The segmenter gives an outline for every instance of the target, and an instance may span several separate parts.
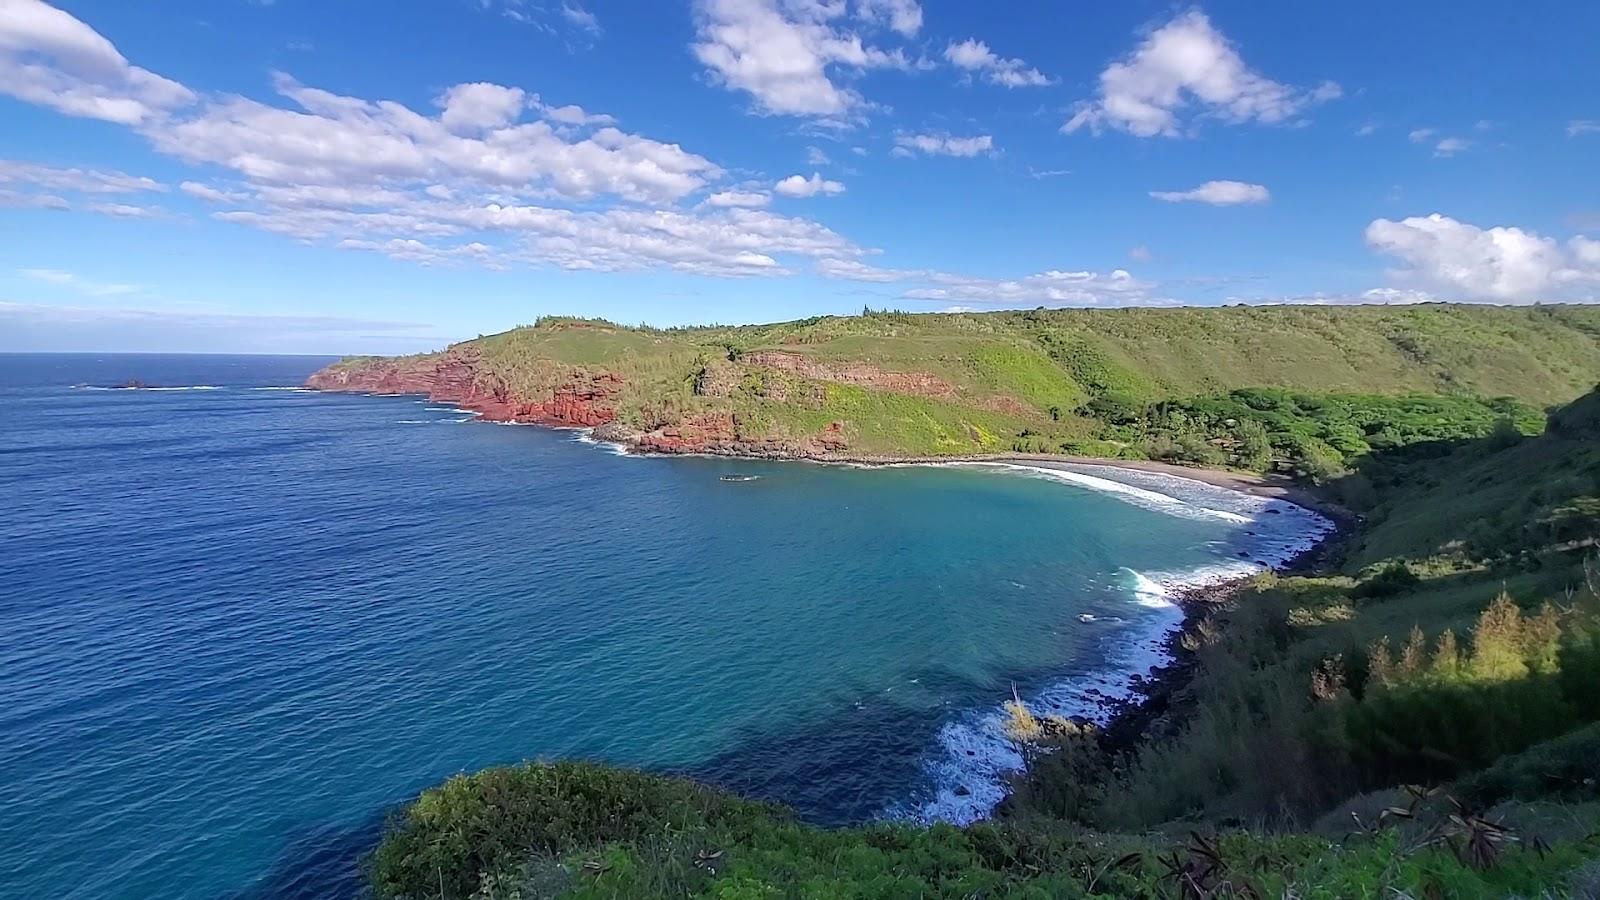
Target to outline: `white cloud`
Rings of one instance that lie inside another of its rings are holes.
[[[73,273],[61,270],[42,268],[27,268],[18,270],[18,274],[27,279],[70,288],[91,296],[110,296],[134,293],[141,289],[136,285],[100,282],[81,278]]]
[[[1562,245],[1555,240],[1515,227],[1494,227],[1485,229],[1435,213],[1425,217],[1413,217],[1398,221],[1378,218],[1367,227],[1364,238],[1374,250],[1400,259],[1407,267],[1394,273],[1397,277],[1466,299],[1518,303],[1528,303],[1574,297],[1592,297],[1600,278],[1600,242],[1579,236]]]
[[[72,116],[100,119],[130,126],[156,120],[195,101],[195,95],[183,86],[129,63],[108,40],[71,15],[39,0],[3,0],[0,4],[0,93]]]
[[[241,203],[248,201],[248,195],[237,191],[226,191],[206,184],[190,181],[184,181],[179,186],[179,190],[188,195],[213,203]]]
[[[1417,128],[1408,133],[1408,139],[1413,143],[1426,143],[1437,133],[1437,129],[1431,128]]]
[[[117,203],[96,202],[88,205],[90,211],[118,218],[157,218],[165,216],[165,212],[157,207],[146,207],[129,204]]]
[[[1131,261],[1138,262],[1149,262],[1153,257],[1153,252],[1145,245],[1141,244],[1135,246],[1128,251],[1128,257]]]
[[[64,198],[53,194],[18,191],[7,188],[0,188],[0,208],[15,209],[41,209],[65,211],[71,209],[71,204]]]
[[[691,49],[716,82],[728,88],[749,93],[756,101],[757,111],[768,114],[806,116],[843,123],[871,105],[853,89],[836,83],[829,69],[853,73],[875,68],[911,69],[913,65],[901,49],[890,51],[865,44],[860,35],[837,24],[847,11],[844,0],[697,0],[695,6],[696,40]],[[880,9],[904,4],[865,3],[857,5],[857,18],[877,14]],[[901,22],[909,27],[910,19],[902,17]]]
[[[1027,86],[1046,86],[1054,81],[1035,68],[1030,67],[1021,59],[1008,59],[999,57],[983,42],[973,38],[961,42],[948,44],[944,54],[946,59],[958,68],[973,73],[980,73],[989,82],[1011,88]]]
[[[869,252],[814,221],[766,212],[769,192],[746,186],[714,190],[697,208],[685,210],[674,205],[720,180],[724,173],[713,163],[678,146],[624,132],[578,106],[553,107],[521,88],[485,83],[462,84],[440,92],[437,114],[415,111],[397,102],[345,96],[310,87],[280,73],[274,82],[282,104],[224,95],[195,101],[189,110],[133,124],[157,149],[182,161],[224,169],[236,177],[182,181],[180,192],[216,207],[211,217],[308,242],[427,264],[467,263],[498,268],[518,264],[601,271],[659,268],[712,276],[789,274],[798,262],[854,259]],[[68,200],[41,191],[54,185],[88,194],[165,190],[153,181],[115,173],[0,163],[0,206],[60,207]],[[786,193],[838,194],[844,185],[815,176],[784,180]],[[163,215],[156,207],[101,202],[86,207],[118,217]],[[11,57],[35,53],[14,40],[4,48]],[[842,60],[854,57],[847,46],[828,51]],[[73,18],[76,31],[104,41]]]
[[[1364,123],[1356,132],[1356,136],[1365,137],[1375,134],[1379,127],[1376,123]]]
[[[919,152],[928,155],[944,155],[958,157],[973,157],[993,150],[993,138],[989,134],[967,137],[954,137],[947,134],[928,134],[897,134],[895,140],[895,155],[909,156]]]
[[[807,165],[814,166],[822,166],[829,165],[831,161],[827,154],[822,150],[815,146],[807,146]]]
[[[819,260],[815,267],[818,273],[830,278],[876,283],[886,283],[920,279],[925,278],[930,274],[922,270],[906,270],[875,267],[853,259],[824,258]]]
[[[210,163],[233,169],[252,181],[361,185],[464,180],[495,188],[527,193],[544,190],[577,200],[607,194],[638,201],[672,200],[698,189],[721,172],[714,164],[673,144],[660,143],[606,126],[581,139],[568,139],[544,122],[507,122],[473,135],[457,134],[440,118],[430,118],[392,101],[372,102],[306,87],[281,74],[276,81],[280,93],[302,106],[303,112],[233,96],[210,104],[195,118],[166,122],[146,132],[157,149],[193,163]],[[475,84],[472,93],[478,101],[458,108],[457,126],[479,128],[505,114],[517,90]]]
[[[810,197],[818,195],[836,195],[845,192],[845,187],[842,183],[821,178],[820,173],[813,172],[809,178],[798,174],[792,175],[777,182],[773,189],[776,193],[789,197]]]
[[[1569,121],[1566,127],[1566,133],[1569,138],[1592,133],[1600,133],[1600,120],[1586,120],[1577,119]]]
[[[1080,105],[1061,130],[1069,134],[1085,127],[1096,133],[1106,126],[1144,137],[1181,135],[1185,129],[1179,113],[1197,102],[1203,115],[1234,123],[1254,121],[1269,124],[1286,122],[1312,104],[1333,99],[1342,93],[1337,84],[1328,81],[1308,91],[1277,83],[1250,69],[1227,39],[1215,29],[1205,15],[1197,10],[1183,13],[1149,34],[1134,52],[1102,71],[1097,99]]]
[[[557,107],[544,104],[535,96],[532,103],[543,118],[559,124],[572,126],[613,125],[617,120],[612,116],[604,114],[590,114],[579,105],[568,105]]]
[[[1353,294],[1331,294],[1317,293],[1305,295],[1268,297],[1227,297],[1223,304],[1243,303],[1253,305],[1408,305],[1422,303],[1439,302],[1439,298],[1425,291],[1387,288],[1375,288]]]
[[[1176,305],[1176,301],[1156,296],[1153,292],[1155,286],[1138,280],[1125,270],[1118,269],[1108,273],[1051,270],[1017,279],[1004,280],[967,277],[943,273],[933,273],[930,279],[940,287],[914,289],[904,293],[905,298],[938,301],[965,301],[989,304],[1030,304],[1088,306]]]
[[[0,184],[10,184],[94,194],[119,194],[166,191],[166,186],[147,177],[129,175],[121,171],[58,167],[12,160],[0,160]]]
[[[526,94],[518,88],[480,82],[454,85],[435,101],[441,108],[440,122],[449,130],[456,133],[474,133],[504,127],[519,117],[527,101]]]
[[[561,6],[561,15],[568,22],[594,36],[598,36],[602,30],[595,15],[572,0],[567,0]]]
[[[1441,140],[1435,145],[1434,152],[1435,157],[1449,157],[1470,147],[1472,143],[1464,139],[1453,137],[1449,137]]]
[[[718,208],[731,208],[735,207],[752,208],[761,208],[770,205],[770,195],[761,191],[728,190],[714,193],[708,196],[704,202],[708,206]]]
[[[858,18],[873,24],[886,24],[894,31],[908,38],[915,36],[923,24],[923,11],[918,0],[856,0]]]
[[[1188,191],[1151,191],[1149,196],[1167,202],[1199,202],[1218,206],[1265,203],[1270,199],[1270,193],[1264,185],[1227,180],[1212,180]]]

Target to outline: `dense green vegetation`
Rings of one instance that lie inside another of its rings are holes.
[[[1488,436],[1496,427],[1529,430],[1544,405],[1571,400],[1592,384],[1600,365],[1600,310],[1587,305],[1504,308],[1432,304],[1410,307],[1238,307],[1203,309],[1042,310],[980,314],[911,314],[881,311],[758,326],[657,329],[558,317],[458,345],[480,353],[486,373],[524,396],[539,397],[578,371],[610,371],[625,382],[617,404],[621,424],[645,432],[698,415],[727,415],[744,438],[800,442],[837,422],[852,456],[925,456],[1022,451],[1144,458],[1287,472],[1315,479],[1332,479],[1365,453],[1408,443]]]
[[[1030,766],[995,822],[964,829],[887,824],[824,831],[795,822],[788,812],[672,779],[579,764],[531,765],[461,776],[425,794],[396,819],[371,864],[379,897],[501,899],[543,897],[1494,897],[1595,896],[1600,890],[1600,432],[1600,389],[1550,413],[1547,428],[1537,435],[1521,407],[1488,405],[1482,423],[1510,422],[1477,439],[1452,416],[1477,413],[1451,399],[1373,398],[1347,404],[1307,404],[1291,392],[1246,392],[1182,407],[1226,421],[1236,402],[1273,415],[1266,435],[1331,434],[1348,423],[1367,446],[1327,485],[1366,518],[1337,557],[1310,574],[1260,577],[1250,589],[1196,620],[1183,639],[1185,677],[1150,701],[1156,712],[1130,736],[1038,720],[1018,705],[1015,728],[1033,741]],[[1372,409],[1389,409],[1381,428],[1368,428]]]
[[[1098,834],[1067,824],[984,824],[965,829],[886,824],[825,831],[795,823],[786,812],[680,781],[580,763],[556,763],[494,769],[458,778],[424,794],[396,824],[373,860],[373,888],[379,897],[527,900],[535,897],[885,898],[1227,896],[1359,897],[1390,888],[1417,896],[1481,897],[1532,896],[1577,876],[1596,851],[1579,841],[1562,840],[1544,848],[1494,848],[1488,865],[1474,865],[1441,839],[1468,836],[1471,825],[1430,838],[1385,829],[1342,842],[1309,835],[1262,836],[1234,830],[1209,838],[1196,834],[1184,839]]]

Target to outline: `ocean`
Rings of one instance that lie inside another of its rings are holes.
[[[279,898],[359,896],[359,866],[388,813],[451,774],[520,760],[580,757],[687,775],[791,806],[820,825],[892,818],[965,822],[983,816],[1000,797],[998,776],[1021,761],[999,731],[999,706],[1014,690],[1039,709],[1089,715],[1159,660],[1159,636],[1181,617],[1164,595],[1175,585],[1278,561],[1309,544],[1328,524],[1302,509],[1164,476],[1085,466],[1071,473],[991,466],[860,467],[721,459],[629,457],[578,432],[478,423],[470,414],[415,397],[319,394],[295,387],[327,358],[0,353],[0,849],[0,896],[70,898]]]

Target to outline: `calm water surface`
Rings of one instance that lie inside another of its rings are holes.
[[[1152,483],[1123,494],[1016,472],[967,468],[865,469],[740,461],[624,458],[571,432],[487,425],[417,398],[328,395],[287,390],[327,360],[306,357],[0,356],[0,815],[0,897],[251,898],[354,896],[358,862],[386,811],[454,772],[538,757],[585,757],[689,774],[797,807],[809,820],[835,824],[886,815],[972,817],[994,800],[993,775],[1015,758],[993,729],[994,709],[1012,690],[1069,712],[1150,662],[1150,637],[1177,617],[1151,584],[1278,551],[1306,521],[1189,483]],[[93,390],[134,378],[171,390]]]

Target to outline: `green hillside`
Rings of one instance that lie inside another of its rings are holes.
[[[614,403],[618,426],[637,435],[707,417],[727,423],[737,441],[802,445],[832,425],[850,456],[936,456],[1022,451],[1156,459],[1327,476],[1343,469],[1354,456],[1401,442],[1483,436],[1502,418],[1532,428],[1545,405],[1571,400],[1592,384],[1600,366],[1600,310],[1589,306],[1489,307],[1432,304],[1407,307],[1256,307],[1034,311],[981,314],[909,314],[886,311],[760,326],[671,329],[630,328],[599,321],[556,318],[456,345],[451,352],[474,355],[481,378],[497,380],[521,398],[542,399],[578,374],[610,373],[623,381]]]
[[[1030,743],[1030,766],[993,822],[962,829],[894,824],[827,830],[797,824],[788,812],[671,779],[580,764],[535,764],[462,776],[426,793],[393,821],[370,869],[378,897],[508,899],[539,897],[909,897],[1594,897],[1600,881],[1600,388],[1552,412],[1536,436],[1502,426],[1488,436],[1373,447],[1324,488],[1347,497],[1362,517],[1334,556],[1306,575],[1259,577],[1251,588],[1191,618],[1178,665],[1184,674],[1158,685],[1144,710],[1104,732],[1013,708],[1014,735]]]

